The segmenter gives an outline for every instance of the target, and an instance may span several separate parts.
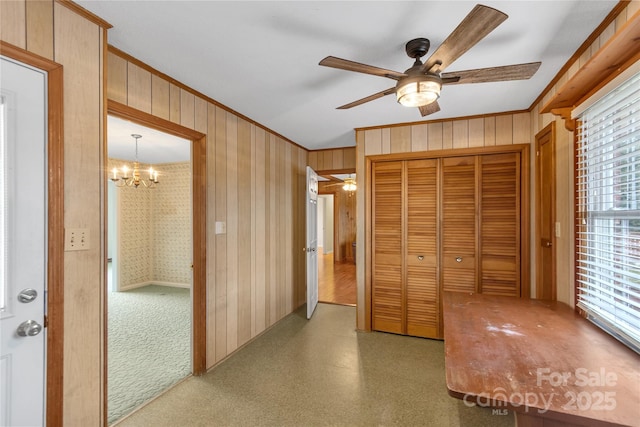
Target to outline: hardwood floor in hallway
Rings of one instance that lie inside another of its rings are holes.
[[[325,254],[320,251],[318,261],[318,289],[320,302],[354,306],[356,303],[356,267],[354,263],[346,262],[334,263],[333,257],[333,253]]]

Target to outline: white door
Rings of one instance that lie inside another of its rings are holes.
[[[307,185],[306,194],[306,268],[307,294],[307,318],[310,319],[318,303],[318,269],[317,246],[317,214],[318,192],[318,177],[315,171],[311,168],[307,166],[306,173],[306,181]]]
[[[0,199],[2,204],[0,214],[0,332],[0,426],[38,426],[44,424],[45,335],[44,326],[46,266],[46,143],[47,121],[46,98],[46,73],[2,56],[0,67]]]

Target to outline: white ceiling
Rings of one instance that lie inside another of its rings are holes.
[[[394,86],[395,80],[318,66],[320,60],[329,55],[402,72],[413,64],[404,51],[404,45],[410,38],[425,37],[431,40],[431,54],[474,7],[475,1],[155,1],[76,0],[79,4],[114,25],[108,32],[109,43],[166,74],[309,149],[355,146],[353,128],[423,120],[416,108],[401,107],[391,95],[348,110],[335,110],[339,106]],[[449,67],[446,72],[537,61],[543,64],[530,80],[522,81],[445,86],[439,101],[441,111],[426,118],[437,119],[527,109],[561,68],[616,4],[617,0],[577,0],[539,1],[487,1],[483,3],[509,14],[507,20]]]
[[[135,134],[142,135],[138,140],[138,160],[142,163],[154,164],[190,161],[191,141],[168,134],[125,120],[108,115],[107,132],[107,148],[109,158],[135,161],[135,139],[130,135]]]

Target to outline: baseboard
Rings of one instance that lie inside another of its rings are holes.
[[[156,285],[169,287],[173,287],[189,289],[191,288],[190,284],[178,283],[171,282],[151,281],[145,281],[147,282],[142,282],[129,285],[121,287],[118,291],[127,291],[147,286],[152,285]]]

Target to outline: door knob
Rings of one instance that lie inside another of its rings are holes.
[[[18,301],[22,303],[29,303],[36,299],[37,295],[37,291],[33,289],[29,288],[22,290],[18,295]]]
[[[42,326],[37,322],[33,320],[28,320],[18,325],[17,332],[18,336],[26,337],[29,336],[35,336],[39,334],[42,330]]]
[[[424,256],[420,255],[416,257],[419,259],[417,260],[422,261],[424,258]]]
[[[458,257],[454,260],[457,260],[455,261],[459,263],[462,262],[462,257]]]
[[[544,238],[540,240],[543,247],[548,247],[546,248],[552,247],[552,243],[550,239],[546,239]]]

